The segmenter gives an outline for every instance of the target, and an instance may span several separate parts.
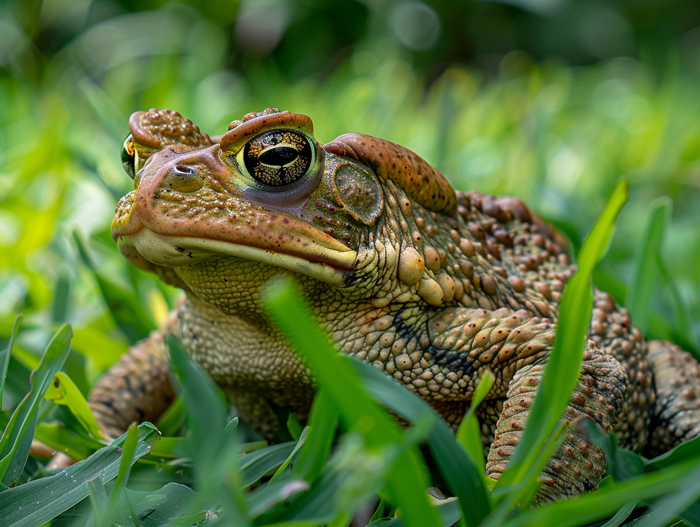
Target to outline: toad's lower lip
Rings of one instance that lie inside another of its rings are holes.
[[[242,244],[202,238],[166,235],[158,234],[146,228],[132,234],[117,236],[117,243],[121,253],[136,266],[147,270],[150,266],[148,262],[158,265],[173,267],[193,264],[214,255],[229,255],[276,266],[310,276],[327,283],[338,285],[342,284],[348,272],[352,270],[358,252],[351,250],[339,251],[315,245],[313,253],[305,254],[302,250],[295,254],[283,253]]]

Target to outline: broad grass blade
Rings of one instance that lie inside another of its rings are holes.
[[[260,480],[267,473],[280,467],[289,457],[295,449],[296,442],[287,442],[260,449],[248,454],[243,455],[240,459],[240,467],[242,475],[242,487],[246,488]]]
[[[459,504],[463,512],[463,517],[467,525],[478,525],[491,511],[491,499],[482,479],[483,467],[478,467],[457,442],[454,433],[427,402],[372,366],[358,361],[352,361],[351,364],[360,375],[364,386],[372,397],[396,414],[412,423],[416,423],[427,416],[433,418],[433,425],[428,434],[428,444],[435,461],[449,488],[459,500]]]
[[[1,351],[0,352],[0,403],[2,403],[2,396],[9,363],[15,339],[21,325],[23,317],[20,314],[15,320],[7,348]]]
[[[475,411],[487,395],[493,385],[495,379],[494,375],[489,369],[481,378],[476,389],[468,411],[461,422],[456,435],[457,440],[465,449],[474,463],[476,467],[485,467],[485,463],[484,452],[481,439],[481,432]],[[485,475],[484,470],[481,475]]]
[[[247,508],[241,481],[241,473],[238,462],[239,446],[235,440],[236,425],[227,422],[228,406],[222,393],[205,372],[190,359],[181,343],[175,337],[169,336],[167,342],[170,353],[172,367],[176,375],[176,384],[188,417],[188,440],[183,444],[194,465],[198,493],[192,503],[196,508],[205,500],[221,503],[222,513],[230,524],[244,527],[249,524],[247,518]]]
[[[75,460],[81,460],[86,458],[105,445],[92,438],[81,435],[69,429],[62,424],[40,422],[37,426],[34,435],[35,439],[44,443],[59,452],[64,452],[70,457]]]
[[[53,378],[65,361],[70,349],[70,341],[72,334],[70,326],[64,324],[54,336],[47,348],[41,360],[39,367],[30,376],[31,387],[30,392],[26,395],[13,414],[0,442],[0,479],[3,484],[8,485],[18,477],[24,467],[34,434],[37,420],[39,405]]]
[[[625,303],[632,317],[635,326],[645,335],[648,329],[651,311],[651,303],[653,292],[656,288],[659,277],[659,271],[657,262],[660,255],[663,238],[671,216],[672,203],[669,197],[664,197],[654,200],[650,205],[651,213],[647,225],[643,243],[639,248],[635,257],[635,262],[633,280]]]
[[[0,509],[3,513],[3,527],[39,527],[88,496],[88,481],[99,478],[103,484],[117,476],[121,460],[121,448],[127,436],[122,436],[108,446],[103,448],[88,458],[52,476],[32,481],[0,493]],[[148,453],[151,447],[159,438],[157,430],[150,423],[142,423],[138,429],[138,438],[133,459],[134,461]]]
[[[500,512],[498,518],[494,517],[493,522],[497,523],[503,514],[518,503],[523,507],[529,503],[521,498],[528,494],[535,495],[530,491],[537,483],[538,472],[532,470],[540,456],[546,442],[550,438],[578,380],[592,308],[593,297],[591,285],[591,278],[594,267],[600,261],[607,250],[614,230],[615,219],[628,197],[628,183],[622,179],[615,188],[604,210],[581,248],[578,264],[578,271],[568,282],[563,293],[559,311],[557,329],[554,345],[521,439],[506,469],[496,485],[498,490],[517,485],[517,490],[501,496]]]
[[[276,505],[288,499],[298,493],[308,491],[310,487],[309,483],[301,479],[289,478],[285,477],[269,483],[251,492],[247,497],[249,505],[248,514],[251,521]]]
[[[293,466],[293,473],[306,481],[312,482],[318,477],[329,458],[333,442],[334,435],[338,424],[338,413],[325,394],[321,389],[316,395],[311,409],[308,424],[308,433],[305,443],[300,450],[297,458]]]
[[[139,527],[159,527],[163,525],[169,525],[171,520],[186,511],[194,495],[193,489],[181,484],[171,482],[156,491],[138,491],[125,489],[124,493],[132,504]],[[117,517],[116,519],[124,525],[129,525],[128,518],[121,519]]]
[[[147,336],[156,326],[155,322],[151,316],[144,308],[137,294],[130,291],[125,291],[123,287],[118,286],[95,265],[89,255],[83,241],[78,234],[74,233],[74,239],[81,259],[85,265],[93,274],[104,299],[118,326],[132,343]]]
[[[618,511],[611,519],[599,527],[618,527],[623,524],[628,517],[629,517],[636,507],[638,502],[636,501],[630,501],[621,508]]]
[[[327,337],[314,321],[307,305],[302,302],[289,279],[269,284],[263,296],[263,304],[273,319],[287,336],[313,372],[320,385],[339,412],[341,418],[351,430],[360,426],[368,448],[378,448],[387,444],[401,444],[402,434],[395,422],[372,401],[362,387],[358,377],[346,357],[339,355],[330,345]],[[404,451],[390,469],[386,483],[386,488],[393,501],[400,506],[406,515],[408,525],[422,526],[435,524],[439,521],[437,512],[429,504],[425,490],[429,484],[424,466],[420,462],[416,447]]]
[[[614,514],[630,501],[647,501],[667,494],[671,495],[688,486],[693,477],[697,483],[700,479],[699,469],[696,459],[677,464],[662,471],[654,472],[601,489],[593,493],[581,495],[571,500],[564,500],[526,511],[522,511],[514,517],[498,525],[502,527],[548,527],[552,525],[559,527],[574,527],[605,519]]]
[[[45,399],[67,407],[83,428],[86,433],[95,438],[104,439],[100,430],[100,427],[92,413],[85,398],[70,377],[62,372],[57,372],[44,397]]]

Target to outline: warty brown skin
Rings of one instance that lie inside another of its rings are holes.
[[[153,110],[132,115],[125,163],[135,174],[135,190],[120,201],[111,230],[123,254],[134,264],[185,290],[186,298],[168,324],[137,345],[96,385],[89,402],[102,426],[113,435],[126,428],[132,420],[155,420],[172,397],[162,336],[171,331],[222,388],[243,417],[268,437],[279,426],[272,405],[283,407],[304,421],[315,393],[309,372],[262,311],[257,296],[268,279],[292,272],[317,318],[342,351],[374,365],[426,399],[455,429],[465,413],[480,377],[490,370],[497,380],[480,410],[484,445],[488,450],[487,475],[499,478],[520,438],[554,338],[559,303],[565,282],[574,272],[563,236],[515,198],[455,192],[443,176],[414,153],[381,139],[349,133],[322,147],[314,141],[309,117],[271,110],[251,114],[231,124],[223,138],[213,140],[175,112]],[[580,378],[565,414],[569,423],[588,415],[606,432],[616,430],[622,446],[657,454],[700,433],[700,369],[689,355],[667,342],[645,342],[625,311],[608,295],[598,291]],[[604,454],[571,426],[562,447],[546,466],[538,501],[561,498],[595,488],[606,469]]]

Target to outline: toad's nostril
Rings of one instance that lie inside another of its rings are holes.
[[[191,167],[186,165],[176,165],[174,168],[175,172],[179,172],[181,174],[186,175],[190,175],[195,174],[195,170]]]
[[[163,184],[173,190],[181,192],[195,192],[203,187],[204,181],[195,168],[187,165],[176,165],[170,169],[163,180]]]

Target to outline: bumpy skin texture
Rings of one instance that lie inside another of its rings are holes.
[[[125,144],[125,166],[135,177],[134,190],[119,202],[111,231],[123,255],[136,265],[185,290],[186,297],[173,320],[135,347],[105,376],[91,396],[91,405],[104,427],[114,435],[135,419],[155,419],[173,395],[165,374],[164,333],[176,333],[190,353],[222,387],[241,415],[269,437],[279,425],[274,409],[279,406],[305,420],[315,390],[309,373],[262,311],[257,296],[267,280],[284,273],[294,274],[316,317],[342,351],[370,363],[423,397],[455,428],[469,406],[477,382],[487,370],[497,379],[484,404],[479,408],[489,476],[499,478],[519,440],[552,346],[561,294],[566,281],[574,272],[563,236],[515,198],[455,192],[441,174],[414,153],[385,140],[349,133],[324,146],[315,143],[310,118],[270,109],[233,122],[224,137],[212,139],[175,112],[154,110],[134,114],[130,121],[131,135]],[[595,488],[605,471],[605,457],[573,426],[581,417],[590,417],[605,431],[616,430],[623,446],[658,453],[700,433],[700,369],[688,354],[665,342],[646,343],[624,310],[606,293],[597,292],[580,379],[564,416],[571,425],[564,444],[544,470],[539,500],[556,499]]]

